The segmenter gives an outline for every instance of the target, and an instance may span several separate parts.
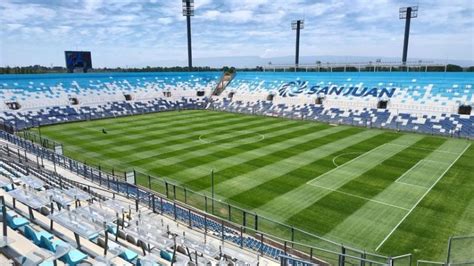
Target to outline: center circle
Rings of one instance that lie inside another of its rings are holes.
[[[202,134],[198,138],[200,142],[208,144],[228,145],[233,144],[239,144],[241,145],[255,143],[263,140],[266,137],[262,134],[246,130],[229,130],[227,131],[218,131],[210,133]]]

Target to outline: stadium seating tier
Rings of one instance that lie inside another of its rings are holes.
[[[0,116],[6,124],[18,130],[34,126],[81,120],[111,117],[179,109],[210,109],[315,120],[339,124],[344,124],[465,137],[472,137],[474,133],[473,118],[471,109],[474,101],[474,73],[442,73],[398,72],[394,73],[380,72],[313,73],[299,72],[239,72],[220,96],[216,96],[212,94],[223,74],[216,72],[177,72],[175,73],[119,73],[23,75],[5,75],[0,77],[0,97],[3,101]],[[20,108],[13,111],[8,103],[17,102]],[[466,106],[468,113],[459,114],[459,106]],[[198,96],[197,91],[204,93]]]

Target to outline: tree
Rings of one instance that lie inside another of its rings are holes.
[[[452,64],[448,64],[446,68],[446,71],[449,72],[462,72],[463,70],[463,68],[461,66]]]

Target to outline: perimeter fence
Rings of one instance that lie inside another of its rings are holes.
[[[319,265],[346,265],[375,266],[412,265],[412,254],[395,257],[390,257],[368,252],[344,245],[262,216],[256,213],[234,205],[191,190],[162,178],[149,176],[134,170],[136,185],[125,182],[126,173],[122,172],[111,173],[58,154],[51,150],[37,145],[31,141],[4,131],[0,131],[0,138],[22,148],[26,152],[36,155],[36,162],[38,166],[44,165],[44,160],[51,161],[56,169],[58,165],[86,178],[97,184],[134,199],[139,203],[147,205],[155,211],[163,214],[170,215],[176,220],[188,223],[192,228],[194,215],[202,217],[222,226],[222,241],[230,241],[224,237],[226,230],[231,230],[242,237],[245,233],[260,244],[257,250],[262,255],[267,255],[264,247],[270,246],[287,255],[293,255]],[[22,158],[23,151],[12,151],[13,155]],[[245,248],[242,240],[241,248]]]

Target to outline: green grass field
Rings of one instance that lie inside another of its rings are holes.
[[[41,134],[64,144],[65,154],[81,161],[123,170],[132,168],[150,175],[165,177],[193,190],[210,194],[210,171],[215,170],[215,193],[218,198],[278,221],[350,246],[387,255],[414,254],[416,259],[444,260],[449,236],[474,234],[474,147],[470,141],[415,134],[323,124],[319,123],[206,111],[182,111],[73,123],[44,127]],[[108,134],[102,134],[102,128],[107,130]]]

